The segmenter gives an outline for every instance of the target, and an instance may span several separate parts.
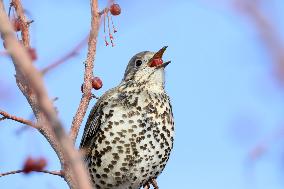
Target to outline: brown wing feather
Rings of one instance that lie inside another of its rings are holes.
[[[102,105],[101,104],[103,103],[98,102],[92,109],[90,113],[84,129],[84,133],[83,134],[80,145],[80,148],[85,149],[87,149],[89,145],[88,143],[90,142],[92,138],[95,134],[100,125],[100,121]]]
[[[92,149],[91,148],[93,140],[101,125],[101,120],[104,107],[105,109],[106,103],[104,102],[108,102],[110,97],[116,89],[117,88],[113,88],[106,92],[98,101],[92,109],[88,117],[84,130],[80,145],[80,149],[82,149],[86,152],[84,152],[86,158],[89,154],[90,154]]]

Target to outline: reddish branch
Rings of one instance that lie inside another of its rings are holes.
[[[21,35],[23,43],[23,44],[25,47],[29,47],[30,45],[29,27],[29,26],[31,22],[28,21],[24,13],[24,10],[21,4],[20,0],[12,0],[11,5],[12,6],[14,7],[19,20],[20,20],[21,24]]]
[[[80,156],[79,152],[75,150],[69,138],[65,133],[63,128],[57,116],[51,101],[48,97],[40,72],[38,72],[32,64],[32,62],[25,49],[20,45],[15,36],[13,29],[5,12],[2,0],[0,2],[0,30],[2,38],[7,45],[7,49],[10,54],[11,55],[16,72],[16,80],[19,87],[31,106],[36,117],[39,123],[42,127],[39,131],[43,134],[56,152],[60,160],[64,174],[64,178],[67,182],[70,188],[88,189],[92,188],[89,180],[89,176],[86,171]],[[22,8],[20,5],[20,1],[13,1],[13,6],[15,7],[18,18],[19,16],[25,23],[25,19]],[[25,45],[29,45],[29,38],[25,32],[24,26],[22,29],[22,38]],[[91,1],[93,19],[97,12],[97,1]],[[92,31],[99,27],[98,24],[92,24]],[[91,33],[90,39],[95,39],[97,34]],[[89,45],[94,48],[96,41],[91,41]],[[94,59],[92,59],[88,56],[87,62]]]
[[[91,29],[88,42],[88,52],[85,64],[85,70],[83,88],[83,94],[77,111],[72,123],[70,135],[71,135],[71,140],[64,130],[57,116],[51,100],[49,98],[42,79],[42,74],[32,65],[32,61],[26,50],[18,41],[4,9],[3,1],[0,0],[0,30],[1,36],[7,46],[7,51],[12,58],[16,73],[16,83],[28,101],[37,119],[38,130],[48,141],[57,154],[61,164],[62,170],[60,174],[66,181],[71,189],[90,189],[92,188],[89,177],[84,167],[80,153],[74,149],[73,143],[75,142],[78,132],[89,103],[92,97],[91,90],[91,80],[93,77],[93,63],[95,58],[97,37],[99,28],[99,16],[97,0],[91,0],[91,13],[92,17],[91,24]],[[25,47],[30,47],[29,26],[30,22],[27,21],[20,0],[12,0],[11,6],[15,8],[17,17],[21,22],[21,34],[23,43]],[[79,44],[74,51],[68,54],[44,70],[45,72],[63,62],[74,55],[78,48],[81,48],[82,44]],[[28,123],[27,121],[19,118],[4,113],[3,119],[13,118],[13,120]],[[1,176],[22,172],[22,170],[1,174]],[[59,173],[47,171],[44,172],[59,175]]]
[[[79,130],[80,127],[87,110],[89,103],[92,98],[92,94],[91,92],[92,86],[91,81],[93,77],[94,60],[95,58],[97,37],[99,29],[99,22],[100,18],[98,10],[98,6],[96,1],[91,1],[91,10],[92,14],[91,21],[91,29],[89,37],[88,46],[88,51],[87,58],[85,62],[85,70],[83,88],[83,94],[76,113],[73,119],[71,127],[70,136],[73,143],[75,143]]]
[[[39,171],[33,171],[36,172],[45,173],[53,175],[61,176],[62,178],[62,174],[61,171],[54,171],[43,170]],[[0,177],[1,177],[14,174],[23,173],[24,173],[24,170],[15,170],[17,171],[12,171],[4,173],[0,173]]]
[[[83,48],[87,42],[88,38],[88,36],[86,37],[75,46],[72,50],[62,57],[46,67],[41,70],[42,73],[45,74],[49,71],[62,64],[71,58],[77,55],[79,51],[79,50]]]
[[[261,5],[265,1],[259,0],[249,0],[251,1],[243,0],[236,0],[238,4],[237,4],[246,15],[250,19],[254,25],[256,30],[258,33],[263,44],[272,58],[275,64],[277,76],[279,80],[282,85],[284,84],[284,45],[278,32],[276,27],[273,23],[269,16],[262,10]],[[271,135],[267,137],[250,151],[249,158],[250,160],[254,161],[266,152],[269,144],[280,137],[283,137],[283,128],[278,129]]]
[[[0,115],[4,116],[1,119],[0,117],[0,121],[6,119],[14,120],[14,121],[25,124],[26,125],[30,126],[34,128],[38,128],[34,123],[30,121],[23,118],[12,115],[2,110],[0,110]]]
[[[251,1],[243,0],[237,0],[237,2],[243,12],[246,13],[247,17],[253,21],[251,22],[255,25],[256,29],[256,30],[259,34],[261,38],[260,38],[264,45],[267,49],[275,63],[277,76],[281,83],[283,84],[284,80],[284,46],[280,36],[279,35],[276,28],[273,24],[272,20],[267,16],[261,8],[261,4],[264,1],[260,0],[249,0]]]

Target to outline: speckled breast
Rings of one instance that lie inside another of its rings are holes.
[[[89,170],[97,188],[122,188],[120,189],[131,188],[136,189],[143,185],[151,178],[156,178],[163,170],[169,158],[170,153],[173,146],[174,124],[171,105],[169,98],[164,92],[158,93],[145,90],[144,92],[127,91],[117,94],[111,97],[109,103],[103,108],[103,112],[101,118],[101,127],[98,129],[92,151],[92,157],[89,161]]]

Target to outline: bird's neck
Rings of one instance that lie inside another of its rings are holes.
[[[146,91],[154,93],[165,93],[164,82],[155,82],[151,81],[137,82],[134,80],[130,81],[125,81],[121,83],[121,87],[127,89],[125,90],[134,91],[133,93],[138,92]]]

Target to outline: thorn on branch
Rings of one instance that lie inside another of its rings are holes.
[[[56,97],[51,100],[54,102],[58,100],[60,98]]]
[[[93,93],[91,97],[98,100],[100,98],[95,95]]]
[[[35,21],[33,20],[31,20],[26,23],[28,26]]]

